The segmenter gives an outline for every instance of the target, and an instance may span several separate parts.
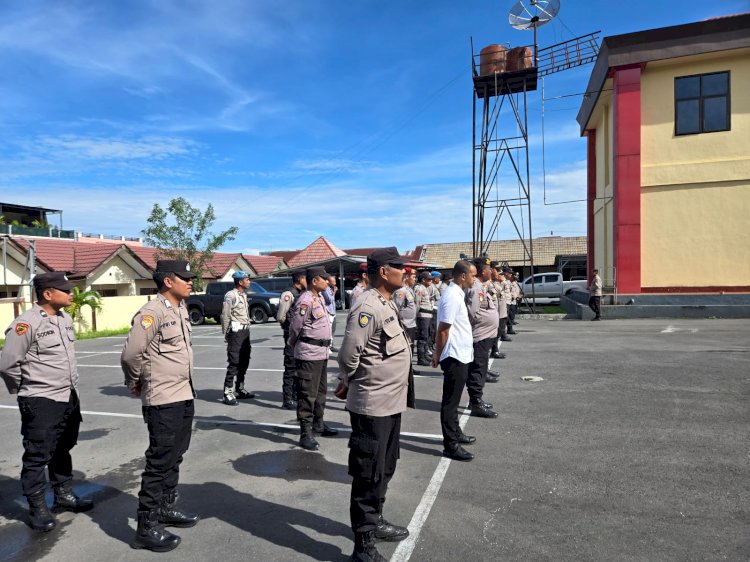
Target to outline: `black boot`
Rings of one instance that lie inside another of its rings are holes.
[[[301,425],[300,438],[299,445],[304,449],[312,451],[318,450],[319,446],[318,442],[314,439],[311,425],[308,423],[302,423]]]
[[[186,528],[194,526],[200,520],[200,516],[196,514],[183,512],[175,508],[175,504],[177,500],[177,494],[175,489],[169,491],[165,491],[162,497],[161,504],[157,514],[159,523],[169,526]]]
[[[319,422],[314,422],[312,428],[313,433],[320,435],[324,437],[333,437],[338,435],[339,431],[336,429],[332,428],[320,420]]]
[[[373,531],[368,531],[366,532],[356,532],[354,550],[350,559],[351,562],[387,562],[387,559],[378,552],[375,546],[375,539]]]
[[[418,360],[417,364],[420,366],[431,366],[431,361],[427,357],[427,344],[423,341],[419,341],[417,344],[418,356]]]
[[[27,496],[27,500],[29,505],[29,524],[31,528],[37,531],[48,532],[56,527],[56,521],[47,506],[44,489]]]
[[[130,544],[131,548],[138,549],[145,549],[157,552],[165,552],[170,551],[177,547],[181,541],[180,537],[171,533],[164,528],[164,525],[158,522],[158,517],[157,510],[139,510],[137,513],[137,528],[134,540]]]
[[[244,382],[236,385],[236,389],[234,393],[236,399],[252,399],[256,398],[256,394],[247,391],[244,387]]]
[[[290,397],[285,397],[283,400],[282,404],[282,408],[288,410],[296,410],[297,405],[295,401]]]
[[[69,482],[64,483],[54,487],[54,501],[52,509],[53,512],[71,511],[76,513],[90,510],[94,506],[93,501],[86,499],[81,499],[75,495]]]
[[[392,542],[401,541],[409,536],[409,532],[407,528],[395,525],[385,520],[381,512],[377,525],[374,531],[374,537],[376,542],[383,541]]]

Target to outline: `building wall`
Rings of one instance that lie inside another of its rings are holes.
[[[726,287],[750,285],[750,250],[746,242],[750,202],[750,59],[750,48],[721,53],[661,61],[647,65],[642,76],[641,180],[642,242],[642,286],[647,288],[672,287]],[[730,70],[731,131],[674,136],[674,77]]]
[[[137,276],[136,272],[119,256],[115,256],[108,261],[88,279],[89,284],[92,289],[100,291],[106,289],[117,290],[117,296],[126,296],[135,294],[135,279]]]

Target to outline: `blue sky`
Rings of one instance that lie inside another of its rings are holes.
[[[152,206],[182,195],[201,208],[212,202],[218,216],[215,229],[239,226],[239,236],[222,250],[248,251],[301,248],[322,234],[341,247],[396,245],[403,251],[423,243],[471,240],[471,126],[472,92],[469,37],[473,36],[476,50],[489,43],[530,44],[532,33],[513,30],[507,23],[508,1],[372,1],[148,0],[39,2],[15,0],[0,5],[0,201],[63,209],[64,228],[107,234],[139,235]],[[579,138],[576,117],[580,96],[544,101],[546,174],[541,173],[541,89],[529,97],[534,235],[585,235],[585,203],[549,204],[585,198],[585,141]],[[562,0],[559,18],[539,30],[540,47],[600,29],[604,36],[672,25],[750,10],[750,2],[737,0],[716,3],[693,0],[655,2]],[[549,76],[544,85],[546,98],[584,92],[591,69],[589,65]],[[502,224],[501,237],[515,237],[508,224]]]

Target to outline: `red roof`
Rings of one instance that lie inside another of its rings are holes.
[[[342,250],[348,255],[365,257],[374,251],[381,248],[358,248],[348,249]]]
[[[255,270],[259,276],[261,276],[274,271],[278,268],[279,264],[284,261],[282,257],[275,255],[264,255],[260,256],[250,255],[243,255],[243,256]]]
[[[230,268],[242,255],[238,253],[234,254],[216,252],[207,264],[214,273],[207,271],[203,278],[220,278],[224,276]],[[156,266],[156,256],[158,249],[150,247],[139,247],[129,246],[128,248],[144,262],[150,269],[154,270]]]
[[[290,260],[287,260],[288,265],[291,267],[322,261],[336,257],[341,257],[347,254],[327,240],[324,236],[321,236],[314,241]]]

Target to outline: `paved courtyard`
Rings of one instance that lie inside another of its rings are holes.
[[[392,561],[750,560],[750,469],[748,461],[750,426],[750,322],[743,320],[628,320],[601,322],[525,320],[519,325],[513,342],[503,346],[509,358],[492,363],[502,376],[500,383],[487,386],[485,397],[501,414],[495,421],[462,416],[466,433],[478,436],[473,463],[452,462],[441,457],[439,406],[442,380],[438,371],[423,368],[417,384],[417,408],[404,414],[401,458],[385,504],[389,520],[410,526],[411,538],[400,544],[380,544],[380,550]],[[220,403],[226,348],[216,325],[194,329],[197,401],[193,439],[181,473],[180,504],[204,517],[195,528],[175,530],[184,539],[179,549],[163,555],[129,549],[147,434],[140,413],[140,401],[128,396],[118,363],[124,336],[77,342],[84,416],[79,443],[73,452],[77,493],[94,497],[97,505],[89,514],[60,514],[58,528],[47,534],[33,533],[24,523],[26,509],[19,482],[21,447],[18,409],[3,387],[0,396],[0,560],[172,560],[345,561],[352,550],[352,535],[348,525],[347,412],[330,391],[326,421],[343,430],[338,438],[320,439],[321,449],[313,453],[298,449],[294,413],[280,409],[282,337],[277,324],[253,327],[253,356],[247,386],[259,396],[233,408]],[[329,391],[335,386],[336,362],[329,362]],[[522,375],[543,377],[542,382],[523,382]],[[345,318],[340,316],[338,344]]]

